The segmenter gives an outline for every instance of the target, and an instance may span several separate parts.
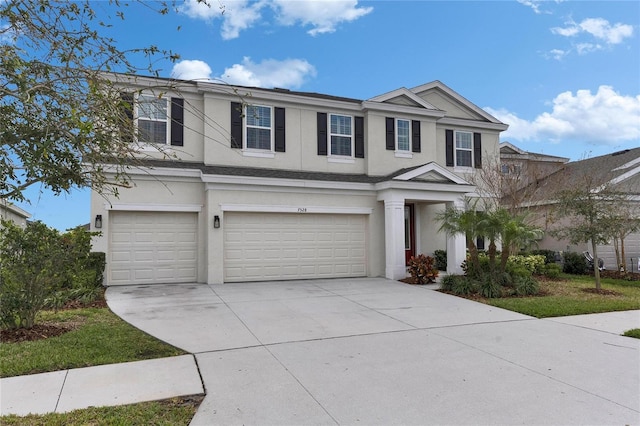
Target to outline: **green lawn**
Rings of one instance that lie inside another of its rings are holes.
[[[22,417],[14,416],[6,416],[0,417],[0,424],[8,426],[64,426],[97,425],[130,426],[165,425],[170,426],[189,425],[203,397],[187,397],[185,398],[175,398],[167,400],[112,407],[92,407],[67,413],[54,413],[43,415],[30,415]]]
[[[43,312],[38,319],[43,322],[75,324],[78,328],[59,336],[33,341],[0,344],[0,377],[7,377],[106,364],[174,356],[185,354],[185,352],[158,340],[144,333],[120,319],[107,308],[86,308],[52,312]]]
[[[617,292],[613,295],[605,295],[590,293],[582,290],[596,287],[592,277],[563,275],[562,279],[557,281],[541,281],[541,289],[544,295],[540,296],[506,298],[494,299],[479,299],[484,303],[540,318],[616,311],[640,309],[640,282],[635,282],[611,279],[602,279],[602,289]]]

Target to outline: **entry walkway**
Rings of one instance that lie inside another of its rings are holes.
[[[134,363],[138,374],[121,364],[50,373],[52,386],[47,386],[34,375],[0,380],[2,414],[12,413],[62,411],[88,405],[113,405],[204,392],[208,393],[191,424],[197,425],[220,424],[497,424],[640,424],[640,341],[617,335],[626,329],[640,328],[640,311],[554,319],[541,320],[410,285],[382,279],[352,279],[216,285],[177,285],[110,287],[106,294],[111,309],[135,326],[195,355]],[[18,405],[17,400],[34,402],[34,406]],[[127,379],[142,386],[136,392]]]

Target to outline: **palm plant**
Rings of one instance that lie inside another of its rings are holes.
[[[542,237],[543,232],[540,228],[527,224],[524,215],[511,216],[507,211],[504,219],[502,232],[500,237],[502,242],[501,265],[501,272],[505,271],[507,262],[510,255],[517,252],[522,248],[531,246],[534,242]]]
[[[480,269],[479,264],[479,259],[478,250],[475,242],[476,238],[480,236],[479,231],[479,222],[480,216],[476,211],[471,209],[467,210],[463,210],[455,208],[447,208],[446,210],[437,215],[437,219],[441,224],[439,230],[446,233],[451,236],[456,235],[465,235],[466,247],[469,253],[469,266],[468,273],[474,276],[477,275]]]

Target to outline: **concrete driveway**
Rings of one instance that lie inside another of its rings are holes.
[[[207,395],[191,424],[197,425],[232,424],[312,425],[324,424],[640,424],[640,341],[575,324],[549,320],[540,320],[418,287],[384,279],[339,279],[325,280],[209,285],[198,284],[109,287],[106,298],[112,310],[135,326],[163,340],[195,354]]]

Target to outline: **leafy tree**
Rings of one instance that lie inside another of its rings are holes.
[[[597,290],[601,290],[600,273],[598,266],[598,259],[597,244],[607,244],[611,236],[610,227],[613,214],[627,197],[610,186],[600,184],[600,180],[591,175],[584,175],[579,184],[570,189],[559,191],[556,196],[556,211],[562,217],[569,219],[559,228],[552,231],[552,235],[560,238],[567,239],[573,244],[590,242],[594,259],[594,266],[595,286]]]
[[[91,0],[0,0],[0,134],[2,146],[0,153],[0,198],[19,201],[25,199],[23,191],[37,182],[57,194],[68,191],[72,188],[90,186],[99,191],[116,191],[119,186],[129,186],[125,167],[135,158],[138,147],[132,142],[133,124],[123,111],[126,105],[114,85],[112,72],[154,74],[152,63],[162,58],[177,60],[177,55],[153,46],[121,51],[113,38],[103,35],[110,25],[108,20],[102,20],[93,8]],[[124,9],[128,5],[114,0],[109,2],[117,18],[124,19]],[[155,3],[157,13],[169,13],[167,3]],[[104,163],[112,164],[112,179],[105,172]]]
[[[627,271],[625,248],[625,238],[631,234],[640,231],[640,212],[637,207],[627,198],[620,201],[615,210],[611,211],[607,223],[607,230],[610,237],[613,242],[616,259],[616,264],[619,270]]]

